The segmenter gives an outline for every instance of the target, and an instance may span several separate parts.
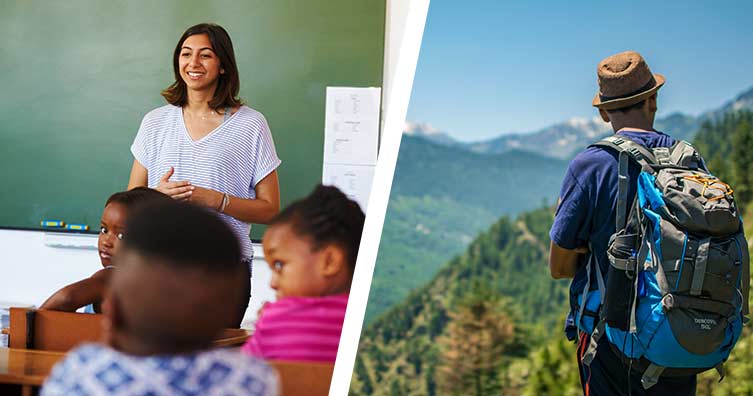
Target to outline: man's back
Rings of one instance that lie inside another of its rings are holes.
[[[623,362],[623,358],[614,351],[606,337],[594,337],[597,342],[592,345],[591,333],[600,319],[600,303],[609,289],[609,282],[600,282],[599,274],[606,278],[610,263],[606,254],[610,238],[616,231],[616,214],[618,191],[618,152],[609,148],[589,147],[573,159],[563,181],[559,203],[551,232],[550,270],[554,278],[573,278],[570,289],[571,311],[566,324],[566,332],[569,339],[579,338],[578,355],[579,372],[584,393],[592,395],[629,395],[659,394],[690,395],[695,393],[695,375],[676,378],[663,378],[652,388],[645,390],[641,385],[641,373]],[[592,102],[605,122],[609,122],[617,134],[647,148],[672,146],[675,141],[669,136],[654,130],[653,125],[657,109],[657,92],[665,82],[664,75],[652,73],[645,61],[637,52],[627,51],[603,59],[597,67],[599,89]],[[628,171],[629,179],[626,204],[629,208],[635,196],[640,167],[630,162]],[[594,356],[588,365],[583,362],[584,355]],[[595,355],[591,355],[593,345],[597,346]],[[582,298],[583,308],[577,305]],[[592,256],[595,260],[587,262]]]
[[[590,246],[603,274],[607,273],[609,262],[606,253],[609,239],[616,230],[615,218],[617,197],[618,152],[600,147],[589,147],[575,157],[568,167],[560,195],[560,202],[550,234],[552,242],[564,248],[574,249],[580,246]],[[690,394],[696,387],[695,376],[665,379],[647,393],[640,385],[641,373],[636,370],[630,370],[608,344],[608,340],[604,337],[600,340],[595,359],[589,369],[581,364],[582,355],[577,355],[585,391],[587,382],[590,395],[608,394],[613,395],[628,394],[628,388],[631,395],[661,394],[669,389],[675,390],[682,394]],[[672,137],[660,132],[645,132],[622,130],[617,134],[649,148],[671,146],[676,142]],[[577,312],[577,298],[586,284],[586,265],[590,255],[582,255],[570,288],[570,298],[571,312]],[[632,162],[629,167],[630,180],[627,203],[632,203],[636,193],[636,181],[641,168]],[[577,337],[578,330],[572,322],[565,330],[571,340]],[[590,335],[582,333],[578,350],[583,352],[588,344]],[[591,289],[596,289],[598,282],[592,272]]]
[[[557,245],[567,249],[590,245],[603,274],[606,274],[609,264],[606,253],[608,240],[615,231],[615,212],[617,197],[618,152],[598,147],[589,147],[575,157],[570,164],[564,178],[560,195],[561,202],[557,209],[553,226],[550,231],[550,238]],[[649,148],[660,147],[669,147],[676,142],[672,137],[660,132],[643,132],[623,130],[617,134]],[[571,285],[571,296],[581,292],[585,284],[586,276],[585,264],[588,256],[582,255],[578,270]],[[636,181],[641,168],[636,163],[630,163],[629,168],[630,182],[627,203],[631,203],[636,193]],[[575,308],[575,302],[571,300],[571,308]],[[591,285],[596,286],[596,280],[592,279]]]

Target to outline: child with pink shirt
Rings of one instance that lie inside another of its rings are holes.
[[[290,205],[272,220],[263,237],[264,256],[273,273],[270,285],[276,292],[278,301],[265,304],[256,325],[256,331],[242,349],[246,353],[269,360],[317,361],[334,363],[336,355],[365,217],[359,206],[334,187],[319,185],[309,196]]]

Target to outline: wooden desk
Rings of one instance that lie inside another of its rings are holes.
[[[96,342],[102,340],[102,323],[104,319],[101,314],[88,314],[43,310],[33,310],[10,307],[10,329],[6,332],[10,335],[9,347],[62,352],[66,352],[83,342]],[[223,329],[213,342],[214,347],[227,347],[243,345],[250,335],[246,329]]]
[[[54,365],[65,357],[65,353],[22,349],[16,349],[0,348],[0,384],[21,385],[21,395],[25,396],[32,395],[33,388],[41,386],[44,381],[50,373]]]
[[[67,353],[59,352],[6,348],[0,348],[0,384],[22,385],[22,395],[30,395],[32,388],[40,386],[51,372],[54,365],[65,357]],[[276,361],[270,361],[269,363],[278,373],[280,378],[282,394],[286,396],[303,394],[314,395],[327,395],[334,365],[328,364]]]
[[[221,333],[218,336],[213,342],[214,347],[231,347],[242,346],[246,342],[249,337],[249,331],[244,329],[223,329]]]

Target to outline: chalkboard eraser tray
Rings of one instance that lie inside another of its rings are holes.
[[[53,232],[46,232],[44,236],[44,242],[45,246],[57,248],[71,248],[76,249],[97,250],[98,235],[75,233]]]

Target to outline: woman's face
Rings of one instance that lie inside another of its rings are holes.
[[[209,37],[205,34],[190,35],[183,43],[179,55],[179,69],[181,77],[186,84],[189,90],[200,91],[216,89],[217,84],[220,74],[224,73],[219,60],[212,47]]]

